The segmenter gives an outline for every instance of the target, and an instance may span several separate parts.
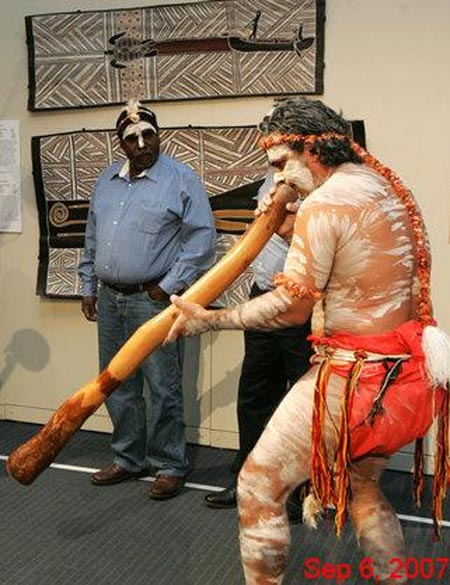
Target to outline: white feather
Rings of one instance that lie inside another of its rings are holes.
[[[431,326],[425,326],[422,339],[422,345],[425,356],[425,361],[428,377],[433,387],[443,387],[448,389],[450,382],[450,338],[447,333],[437,327]]]
[[[140,119],[138,113],[139,109],[141,106],[139,100],[133,98],[128,101],[126,111],[127,109],[127,116],[131,121],[135,122],[139,122]]]
[[[317,524],[321,517],[323,513],[323,508],[320,502],[316,498],[312,492],[304,499],[303,506],[303,519],[305,524],[311,528],[317,529]]]

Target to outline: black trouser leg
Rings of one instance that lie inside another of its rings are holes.
[[[237,412],[238,417],[240,448],[233,469],[237,472],[258,440],[266,424],[287,391],[309,368],[309,359],[312,353],[310,343],[306,339],[310,332],[310,322],[300,326],[267,332],[249,331],[244,331],[245,347],[245,354],[239,383]],[[253,284],[250,297],[258,296],[263,293]]]
[[[267,422],[287,389],[287,378],[280,349],[271,334],[265,332],[245,331],[245,355],[240,378],[238,392],[238,403],[237,408],[240,446],[239,453],[239,462],[241,466],[257,442]]]

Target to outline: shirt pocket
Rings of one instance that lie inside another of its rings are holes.
[[[139,230],[144,233],[155,235],[167,229],[167,228],[174,220],[171,213],[165,209],[161,209],[156,207],[152,208],[147,205],[142,205],[140,208],[140,215],[138,222]]]

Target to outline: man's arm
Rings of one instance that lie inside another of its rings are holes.
[[[304,323],[309,319],[314,305],[317,299],[313,298],[296,299],[283,287],[278,287],[273,291],[268,292],[232,309],[212,310],[207,310],[196,304],[175,295],[171,295],[171,301],[181,310],[166,339],[167,343],[174,341],[181,336],[192,336],[208,330],[221,330],[225,329],[242,330],[271,330],[285,328]]]
[[[97,321],[96,301],[98,280],[94,270],[94,265],[96,248],[95,229],[95,215],[93,209],[93,195],[90,203],[86,228],[85,235],[85,244],[83,253],[77,270],[82,282],[82,296],[83,294],[81,309],[86,319],[90,321]]]

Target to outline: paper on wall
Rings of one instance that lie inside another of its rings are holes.
[[[19,120],[13,120],[9,121],[5,120],[0,121],[0,232],[22,232],[21,198],[20,163]]]

